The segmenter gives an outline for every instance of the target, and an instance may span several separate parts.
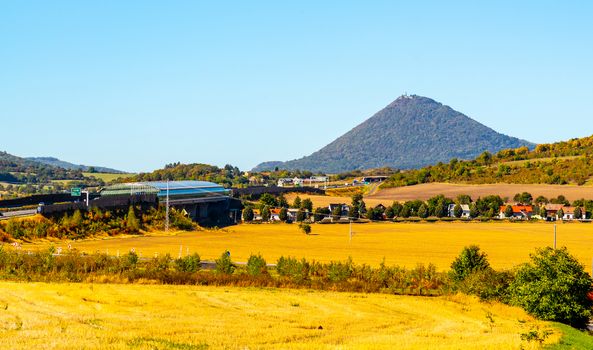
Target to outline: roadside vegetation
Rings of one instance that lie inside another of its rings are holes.
[[[115,210],[103,211],[95,207],[88,212],[77,210],[70,214],[66,213],[62,215],[45,217],[39,215],[29,219],[12,219],[0,222],[0,241],[9,242],[16,240],[30,240],[47,238],[68,239],[79,239],[99,235],[140,234],[147,231],[164,230],[165,216],[164,208],[151,208],[142,210],[138,207],[131,206],[126,210]],[[178,210],[170,209],[170,227],[179,230],[192,230],[197,228],[196,224]]]

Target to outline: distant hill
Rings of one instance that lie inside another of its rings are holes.
[[[266,162],[254,167],[254,171],[273,170],[276,166],[280,169],[298,169],[318,172],[333,173],[383,167],[390,167],[402,169],[411,169],[441,162],[448,162],[451,158],[472,159],[484,151],[495,152],[500,150],[525,146],[532,148],[535,144],[501,134],[458,112],[447,106],[428,98],[414,95],[406,96],[400,97],[373,116],[313,154],[302,158],[285,162]]]
[[[104,173],[113,173],[122,174],[127,173],[123,171],[105,167],[97,166],[91,166],[75,164],[52,157],[28,157],[24,159],[44,164],[62,168],[70,170],[80,170],[84,172],[88,171],[92,168],[94,168],[95,172]]]
[[[46,183],[55,180],[83,180],[83,173],[78,169],[66,169],[46,164],[15,156],[5,152],[0,152],[0,182],[19,183]]]

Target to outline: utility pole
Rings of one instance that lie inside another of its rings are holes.
[[[349,242],[351,243],[353,235],[352,226],[352,221],[350,218],[349,225]]]
[[[166,210],[165,227],[165,231],[168,232],[169,230],[169,180],[167,180],[166,193]]]

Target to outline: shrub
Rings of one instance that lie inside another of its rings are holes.
[[[186,272],[193,273],[199,270],[201,266],[201,262],[199,254],[195,253],[194,254],[179,258],[175,260],[175,267],[177,271],[182,272]]]
[[[340,282],[345,281],[350,278],[354,270],[352,258],[350,256],[346,262],[339,262],[332,261],[327,267],[328,275],[328,279],[332,282]]]
[[[310,225],[305,223],[301,223],[300,225],[299,223],[299,228],[300,228],[302,232],[308,235],[310,234],[312,230]]]
[[[280,276],[289,277],[293,282],[300,283],[305,281],[309,279],[310,265],[304,258],[299,262],[296,258],[290,257],[286,258],[280,257],[277,262],[276,270]]]
[[[550,320],[557,321],[577,327],[585,327],[592,314],[593,303],[587,296],[593,291],[593,280],[584,270],[583,266],[572,256],[568,252],[566,248],[554,249],[548,247],[537,251],[531,255],[531,263],[525,264],[518,270],[515,280],[510,286],[511,302],[516,305],[520,306],[533,315],[544,320]]]
[[[464,293],[478,296],[481,300],[486,301],[496,300],[502,302],[509,302],[509,287],[514,278],[514,274],[509,271],[503,271],[499,272],[490,268],[486,268],[472,273],[465,277],[463,281],[458,282],[456,286],[458,290]]]
[[[252,254],[249,258],[247,262],[247,273],[252,276],[257,276],[265,274],[268,274],[266,261],[265,260],[260,254],[256,255]]]
[[[230,252],[226,251],[221,254],[220,258],[215,261],[216,265],[216,269],[215,267],[216,272],[229,275],[233,273],[235,269],[235,267],[232,262],[230,256]]]
[[[485,253],[480,252],[480,248],[476,245],[469,245],[471,246],[464,247],[459,256],[455,259],[451,265],[452,270],[450,273],[452,281],[461,281],[471,274],[488,268],[489,266]]]

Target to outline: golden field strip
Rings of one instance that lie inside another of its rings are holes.
[[[419,263],[433,263],[441,270],[446,270],[465,245],[477,244],[485,251],[492,266],[498,269],[511,268],[529,260],[529,254],[539,247],[552,246],[554,237],[554,223],[519,223],[499,222],[485,223],[473,222],[393,223],[378,223],[353,224],[354,237],[349,241],[349,224],[313,224],[311,236],[301,233],[297,224],[243,224],[220,230],[206,230],[165,235],[161,233],[138,236],[98,238],[71,242],[73,247],[88,253],[99,251],[114,255],[127,253],[132,248],[145,257],[168,253],[175,258],[181,254],[198,252],[203,260],[212,260],[219,257],[223,251],[229,250],[233,261],[245,262],[251,253],[261,253],[269,263],[273,263],[281,256],[291,256],[326,262],[333,260],[344,260],[351,256],[356,264],[378,265],[384,257],[387,264],[414,267]],[[557,247],[566,246],[590,272],[593,255],[593,224],[581,223],[561,224],[557,225]],[[23,243],[23,249],[42,249],[52,244],[66,249],[67,241]]]
[[[378,201],[386,205],[390,204],[394,200],[400,201],[417,200],[415,199],[425,200],[440,194],[450,198],[455,198],[460,194],[468,194],[474,199],[490,195],[497,195],[512,199],[516,193],[527,192],[531,193],[534,199],[541,195],[548,198],[554,198],[560,195],[564,195],[567,199],[571,201],[584,198],[593,198],[593,186],[559,185],[535,184],[489,184],[481,185],[461,184],[439,183],[428,183],[411,186],[383,189],[372,195],[364,198],[365,202],[374,201]]]
[[[546,343],[556,343],[562,334],[547,323],[535,320],[520,309],[496,303],[485,304],[472,297],[461,295],[435,298],[311,291],[305,290],[151,285],[61,284],[0,282],[0,349],[279,349],[536,349],[538,344],[522,341],[520,335],[534,329],[554,331]]]

